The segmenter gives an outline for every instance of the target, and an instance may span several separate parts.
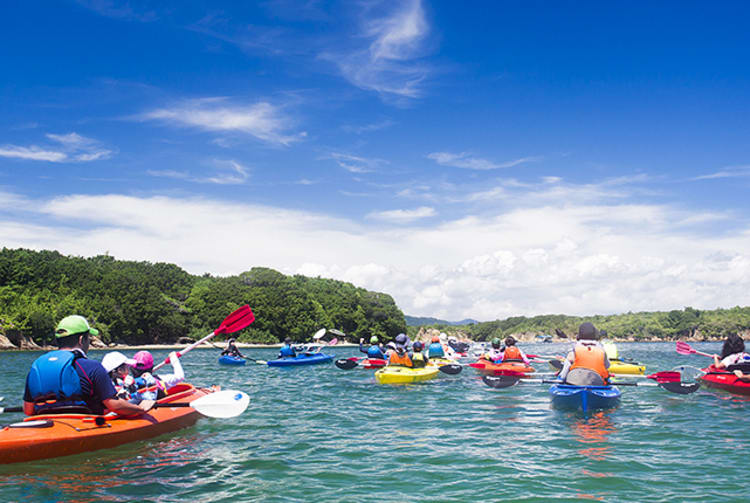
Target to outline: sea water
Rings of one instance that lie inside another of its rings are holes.
[[[750,404],[745,398],[705,388],[692,395],[676,395],[655,387],[622,387],[622,401],[616,409],[584,414],[552,409],[546,384],[521,384],[500,390],[487,387],[471,367],[452,377],[441,373],[434,381],[413,385],[377,385],[372,370],[341,370],[330,364],[293,368],[273,368],[248,362],[244,367],[218,365],[218,350],[196,349],[182,359],[188,382],[246,391],[251,397],[250,407],[239,417],[228,419],[201,419],[195,426],[168,435],[111,449],[36,462],[0,466],[0,501],[46,502],[61,501],[92,502],[148,501],[160,502],[425,501],[470,502],[483,500],[529,502],[594,500],[620,502],[724,502],[747,500],[747,460],[750,449],[750,432],[746,425]],[[710,362],[706,357],[677,355],[674,343],[620,343],[620,355],[646,364],[648,373],[686,364],[702,366]],[[20,405],[26,372],[38,352],[0,352],[0,393],[6,406]],[[555,355],[567,352],[568,344],[522,344],[528,353]],[[252,358],[272,360],[277,350],[243,350]],[[356,348],[325,348],[338,358],[358,355]],[[720,343],[698,343],[694,348],[711,353],[720,351]],[[0,425],[20,420],[21,414],[0,415]],[[166,357],[168,351],[154,351],[156,362]],[[90,357],[100,359],[105,352],[91,350]],[[539,371],[548,372],[547,364],[537,364]]]

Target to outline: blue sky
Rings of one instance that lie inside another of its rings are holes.
[[[747,64],[749,7],[742,2],[706,3],[498,2],[358,1],[174,2],[82,0],[51,2],[12,2],[0,20],[0,242],[3,246],[51,249],[84,257],[107,252],[121,259],[174,262],[192,273],[235,274],[255,266],[338,279],[391,294],[406,314],[483,320],[544,313],[597,314],[692,307],[709,309],[750,304],[750,227],[747,197],[750,177],[750,68]]]

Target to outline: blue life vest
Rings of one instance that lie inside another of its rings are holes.
[[[382,351],[380,349],[377,345],[372,345],[368,348],[367,352],[368,358],[377,359],[383,359],[385,358]]]
[[[296,355],[295,351],[294,350],[291,346],[292,345],[285,344],[280,350],[280,357],[284,358],[289,357],[295,357]]]
[[[27,378],[27,384],[30,396],[35,405],[35,414],[47,410],[68,407],[86,407],[79,376],[74,367],[74,360],[79,357],[75,352],[64,350],[55,350],[47,353],[37,358],[33,363]]]
[[[444,352],[442,344],[438,342],[433,342],[435,343],[431,343],[428,347],[428,353],[430,357],[442,357],[444,356]]]

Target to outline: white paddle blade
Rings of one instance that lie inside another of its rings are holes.
[[[208,394],[190,403],[190,406],[203,415],[215,418],[228,418],[235,417],[243,413],[249,405],[250,398],[247,394],[241,391],[233,390],[225,390]]]
[[[323,328],[319,330],[313,335],[313,339],[316,340],[320,339],[321,338],[325,335],[327,329]]]

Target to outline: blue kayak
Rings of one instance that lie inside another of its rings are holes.
[[[246,360],[237,356],[225,355],[219,357],[218,362],[225,365],[245,365]]]
[[[331,362],[333,359],[333,355],[326,354],[321,352],[315,353],[299,353],[296,357],[273,360],[268,361],[266,365],[270,366],[281,367],[288,366],[311,365]]]
[[[552,402],[553,406],[563,409],[579,409],[584,412],[594,409],[605,409],[615,407],[619,402],[621,394],[620,390],[614,386],[581,386],[562,384],[554,384],[550,387],[549,391],[552,396]]]

